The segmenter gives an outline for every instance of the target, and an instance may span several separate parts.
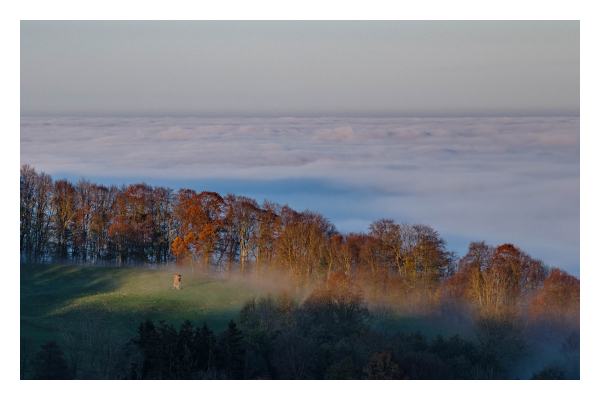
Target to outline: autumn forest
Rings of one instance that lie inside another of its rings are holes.
[[[511,378],[531,343],[544,343],[562,349],[563,359],[575,360],[573,365],[551,363],[522,378],[555,379],[579,379],[579,279],[532,256],[513,243],[495,245],[473,240],[464,256],[448,250],[446,242],[432,226],[381,219],[371,222],[367,232],[340,233],[326,217],[315,211],[300,211],[266,200],[261,202],[239,195],[150,186],[143,183],[108,187],[82,179],[78,181],[58,180],[25,164],[20,169],[20,256],[22,265],[67,264],[112,267],[145,267],[232,279],[286,280],[288,292],[248,300],[223,333],[215,334],[205,323],[201,330],[187,321],[179,329],[154,321],[138,321],[138,334],[129,345],[136,347],[139,361],[122,361],[121,368],[108,379],[226,379],[488,379]],[[470,327],[471,337],[455,336],[428,339],[420,333],[384,329],[381,316],[386,313],[440,318]],[[72,365],[64,361],[65,376],[75,377]],[[296,358],[285,359],[286,349],[297,348]],[[44,369],[38,352],[38,373]],[[186,359],[172,356],[186,353]],[[164,343],[175,343],[171,349]]]

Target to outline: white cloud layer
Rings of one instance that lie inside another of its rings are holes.
[[[26,163],[57,178],[86,176],[116,183],[141,181],[166,183],[177,190],[179,182],[186,182],[185,187],[195,188],[192,182],[217,181],[221,187],[238,194],[235,185],[243,181],[247,192],[292,204],[297,209],[311,208],[320,210],[343,230],[366,230],[369,220],[386,217],[407,221],[428,223],[441,232],[462,256],[470,240],[486,240],[492,244],[511,242],[549,263],[579,275],[579,118],[544,117],[532,118],[216,118],[121,118],[21,117],[21,164]],[[261,187],[252,192],[253,183]]]

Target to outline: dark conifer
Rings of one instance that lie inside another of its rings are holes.
[[[241,330],[237,328],[235,321],[231,320],[226,330],[220,333],[218,346],[220,355],[219,359],[221,368],[225,374],[227,376],[233,379],[242,379],[244,376],[244,357],[243,334]]]
[[[181,326],[177,338],[176,355],[177,353],[176,362],[176,379],[192,379],[195,373],[198,369],[198,361],[194,354],[194,346],[195,348],[193,326],[190,320],[185,320]]]
[[[204,372],[215,368],[216,356],[216,344],[217,340],[213,331],[204,323],[201,329],[197,328],[195,334],[195,356],[198,361],[200,371]]]
[[[41,346],[41,350],[36,355],[33,364],[33,378],[43,380],[61,380],[72,379],[72,375],[64,358],[64,355],[62,351],[54,340],[52,340]]]

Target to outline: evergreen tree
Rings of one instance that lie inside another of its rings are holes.
[[[64,358],[64,355],[62,351],[54,340],[52,340],[41,346],[41,350],[37,353],[33,362],[33,378],[43,380],[59,380],[72,379],[72,375]]]
[[[176,367],[178,354],[176,353],[177,347],[177,340],[178,336],[177,331],[172,324],[167,325],[164,320],[160,320],[157,330],[159,337],[159,372],[158,379],[174,379],[175,377]]]
[[[240,379],[244,378],[244,361],[243,356],[244,352],[243,339],[243,334],[241,330],[237,328],[235,321],[231,320],[226,330],[220,333],[218,346],[220,355],[219,360],[220,367],[227,376],[233,379]]]
[[[195,348],[193,326],[190,320],[185,320],[181,326],[177,338],[176,355],[177,353],[176,364],[176,379],[192,379],[195,373],[198,369],[198,361],[194,353],[194,346]]]
[[[138,329],[138,338],[133,340],[134,343],[138,345],[142,354],[143,360],[141,375],[141,379],[154,379],[157,377],[158,373],[157,369],[159,364],[159,337],[153,322],[148,319],[145,322],[141,323]]]
[[[216,345],[217,340],[213,331],[204,323],[201,329],[197,328],[195,332],[195,357],[198,361],[200,371],[207,371],[213,369],[215,369],[217,352]]]

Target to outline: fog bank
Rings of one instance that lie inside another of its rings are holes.
[[[470,240],[485,240],[492,244],[513,243],[537,258],[579,277],[579,118],[565,117],[509,118],[117,118],[21,117],[21,161],[55,177],[77,180],[82,176],[99,183],[110,184],[145,182],[154,185],[231,193],[286,203],[298,210],[309,208],[324,213],[341,231],[366,230],[371,221],[381,218],[430,224],[449,242],[449,248],[463,255]]]

